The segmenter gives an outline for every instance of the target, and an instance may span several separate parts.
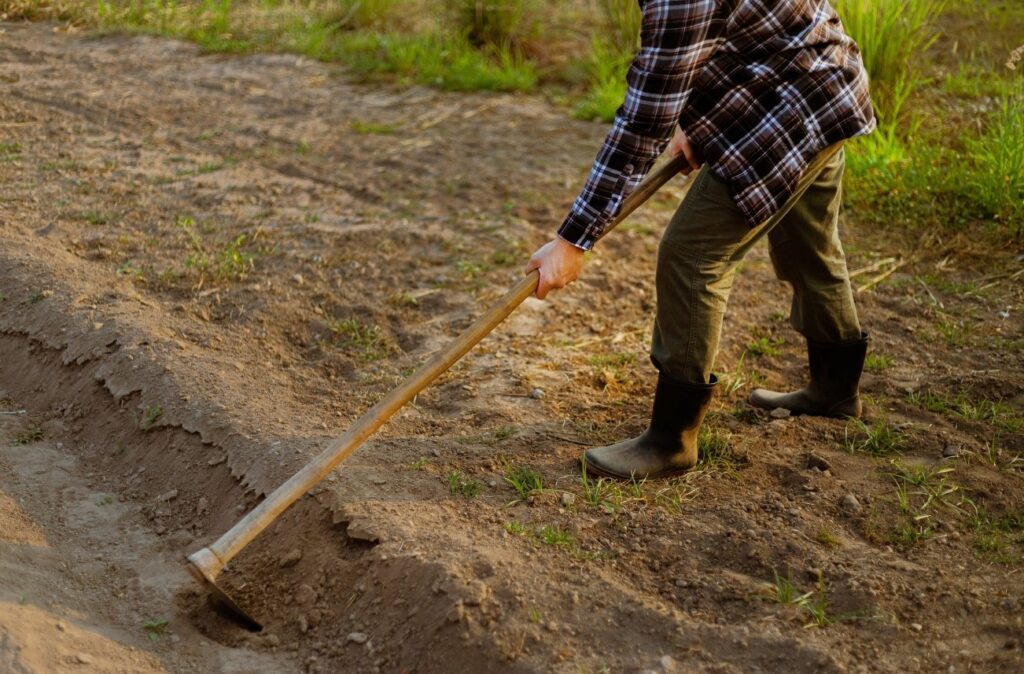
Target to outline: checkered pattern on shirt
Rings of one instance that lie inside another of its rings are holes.
[[[642,0],[641,47],[627,74],[627,94],[585,184],[558,233],[564,239],[586,250],[592,247],[625,198],[647,174],[679,123],[714,174],[725,181],[751,227],[769,218],[788,200],[812,157],[830,144],[872,131],[875,124],[864,70],[856,44],[846,35],[833,8],[824,0]]]

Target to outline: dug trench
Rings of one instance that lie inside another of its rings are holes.
[[[500,615],[499,605],[484,585],[460,575],[457,570],[399,546],[378,548],[377,523],[351,517],[320,493],[290,509],[238,562],[224,580],[243,604],[268,620],[264,631],[256,637],[223,618],[185,577],[177,577],[175,620],[188,619],[206,636],[236,649],[256,640],[271,651],[292,655],[292,664],[276,663],[284,671],[368,671],[382,668],[445,672],[454,659],[474,671],[510,671],[487,630]],[[263,496],[244,486],[227,465],[226,445],[210,439],[208,431],[167,423],[149,427],[142,423],[139,391],[130,384],[133,377],[102,357],[75,357],[42,344],[23,334],[4,333],[0,340],[0,377],[6,386],[2,396],[30,409],[26,428],[37,429],[47,438],[64,440],[57,447],[76,448],[75,456],[92,489],[114,495],[119,502],[135,505],[157,535],[164,538],[166,555],[182,563],[185,553],[229,525]],[[129,583],[146,569],[123,566],[121,582]],[[116,343],[103,346],[105,357],[118,353]]]
[[[451,672],[453,667],[475,672],[543,671],[565,657],[557,642],[541,634],[559,631],[556,624],[526,626],[511,608],[523,602],[514,580],[525,572],[500,539],[450,528],[455,519],[444,504],[354,502],[341,491],[315,490],[272,525],[223,575],[223,586],[266,624],[262,633],[252,634],[221,616],[183,573],[145,580],[147,561],[123,562],[116,567],[116,586],[167,583],[175,601],[166,607],[170,629],[192,629],[234,650],[265,652],[284,657],[251,665],[253,671],[390,671]],[[24,427],[74,453],[79,473],[92,491],[107,494],[139,513],[162,541],[165,557],[181,563],[185,554],[229,526],[265,494],[234,471],[228,458],[239,443],[253,442],[212,415],[193,423],[176,421],[171,401],[181,396],[167,377],[154,377],[113,338],[70,339],[61,349],[51,339],[6,329],[0,337],[0,378],[5,384],[3,399],[28,408]],[[805,669],[829,668],[830,658],[780,636],[751,636],[748,630],[694,624],[664,611],[599,573],[572,581],[562,572],[538,568],[533,584],[563,595],[576,628],[569,627],[565,638],[602,633],[602,624],[623,625],[603,634],[593,655],[604,658],[603,647],[640,656],[666,652],[694,652],[714,663],[751,658],[764,663],[768,652],[778,650],[777,664],[797,662]],[[159,421],[147,421],[144,401],[163,400]],[[50,326],[65,319],[41,312]],[[417,510],[416,526],[406,519],[410,507]],[[170,670],[189,670],[180,661],[171,660]],[[199,672],[211,663],[200,658]]]

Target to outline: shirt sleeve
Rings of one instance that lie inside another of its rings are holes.
[[[627,91],[624,103],[619,107],[611,130],[597,156],[585,185],[558,231],[559,237],[584,250],[590,250],[607,225],[617,214],[625,197],[640,183],[668,142],[689,96],[694,77],[719,44],[721,38],[713,34],[718,2],[714,0],[648,0],[642,4],[641,47],[627,72]]]

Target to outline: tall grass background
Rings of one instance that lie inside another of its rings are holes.
[[[636,0],[0,0],[0,15],[10,19],[57,19],[103,30],[151,33],[191,40],[207,50],[225,52],[288,51],[327,61],[344,63],[355,77],[404,85],[416,84],[452,90],[537,92],[565,106],[581,119],[611,121],[624,97],[626,72],[639,44],[641,14]],[[834,0],[844,26],[861,47],[879,120],[878,132],[850,145],[848,192],[862,219],[916,226],[959,227],[984,220],[998,233],[1024,237],[1024,69],[1003,66],[1015,44],[1005,44],[1024,24],[1024,5],[1016,0],[985,0],[962,4],[951,0]],[[969,55],[958,43],[942,40],[940,19],[983,26]]]

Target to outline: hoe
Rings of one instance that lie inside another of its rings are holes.
[[[188,555],[187,560],[188,569],[226,615],[252,631],[260,631],[261,625],[216,584],[216,580],[223,568],[246,546],[290,506],[331,472],[405,404],[453,365],[536,291],[539,273],[534,271],[527,275],[444,349],[435,355],[400,385],[362,415],[344,434],[337,438],[313,460],[275,490],[210,546]],[[682,169],[687,160],[680,154],[649,175],[623,203],[619,215],[605,228],[604,235],[620,223]]]

